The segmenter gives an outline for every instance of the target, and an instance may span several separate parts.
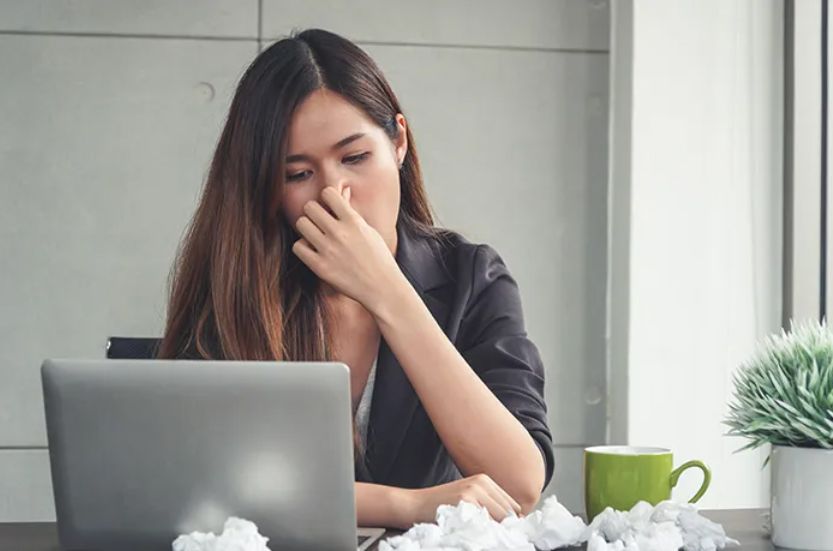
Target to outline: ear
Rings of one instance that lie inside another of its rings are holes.
[[[394,142],[396,158],[399,165],[404,161],[408,148],[407,131],[407,122],[403,114],[397,113],[395,117],[398,130],[398,135]]]

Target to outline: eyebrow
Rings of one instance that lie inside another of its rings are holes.
[[[355,133],[339,141],[331,147],[332,151],[339,149],[366,135],[363,133]],[[308,155],[302,154],[294,154],[286,157],[286,163],[298,162],[299,161],[309,161],[310,159]]]

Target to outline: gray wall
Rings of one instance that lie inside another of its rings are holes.
[[[0,367],[0,521],[54,520],[39,374],[40,362],[47,357],[102,357],[107,335],[159,336],[164,318],[164,287],[175,248],[192,211],[236,81],[259,50],[294,27],[317,26],[338,32],[358,42],[379,62],[397,92],[420,147],[429,195],[442,223],[475,240],[492,244],[503,256],[521,287],[530,334],[542,350],[548,372],[547,394],[558,462],[554,483],[548,489],[574,510],[581,509],[581,448],[605,440],[605,300],[608,49],[609,8],[605,1],[556,0],[383,2],[289,1],[164,1],[90,0],[85,2],[0,0],[0,210]]]

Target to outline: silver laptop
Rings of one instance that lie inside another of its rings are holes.
[[[356,529],[349,374],[346,364],[325,362],[254,362],[159,360],[56,360],[45,360],[41,370],[59,539],[64,549],[168,549],[178,535],[195,531],[221,533],[225,519],[233,515],[255,522],[271,549],[351,551],[367,549],[384,533],[383,529]]]

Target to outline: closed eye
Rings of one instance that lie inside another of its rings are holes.
[[[362,162],[370,156],[371,152],[365,152],[363,153],[346,157],[342,160],[347,164],[354,165]],[[287,181],[299,181],[305,179],[304,175],[310,171],[304,171],[296,173],[285,176]]]
[[[365,152],[363,153],[347,157],[343,160],[349,164],[357,164],[365,160],[370,154],[370,152]]]

